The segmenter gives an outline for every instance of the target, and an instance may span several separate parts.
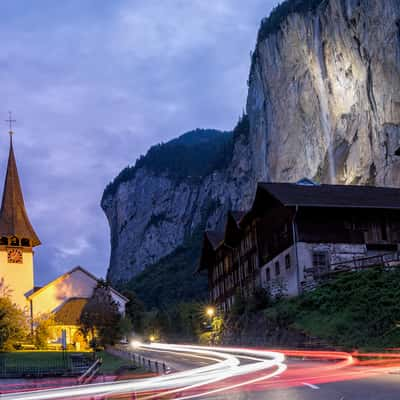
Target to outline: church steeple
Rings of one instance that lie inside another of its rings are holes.
[[[26,211],[20,182],[14,153],[12,136],[13,134],[11,123],[13,122],[10,115],[9,123],[10,121],[10,144],[8,162],[6,176],[0,213],[0,238],[16,238],[22,246],[34,247],[40,245],[41,243],[30,222]]]

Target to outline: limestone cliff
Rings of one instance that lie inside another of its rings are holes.
[[[322,0],[314,12],[292,13],[281,23],[279,28],[263,37],[263,24],[267,25],[268,19],[261,25],[258,44],[253,56],[247,105],[251,128],[250,146],[253,162],[252,170],[259,179],[286,181],[292,181],[305,176],[328,182],[360,184],[400,185],[400,164],[394,160],[394,152],[400,138],[400,2],[396,0]]]
[[[114,283],[125,282],[146,268],[170,253],[193,235],[199,228],[214,227],[221,220],[228,209],[240,209],[249,204],[252,196],[252,186],[248,179],[250,166],[249,159],[250,155],[246,140],[247,135],[237,134],[229,162],[225,168],[215,170],[203,177],[185,176],[176,177],[167,170],[160,172],[155,172],[146,167],[138,168],[132,178],[121,183],[113,194],[103,196],[102,205],[109,222],[111,233],[111,257],[108,278]],[[247,187],[248,189],[243,196],[243,189]],[[208,146],[214,146],[211,140]]]
[[[359,184],[400,185],[400,163],[393,154],[400,144],[400,0],[291,0],[276,8],[272,16],[261,24],[250,73],[247,109],[250,125],[248,134],[235,135],[231,160],[226,166],[196,180],[190,178],[175,180],[167,171],[155,173],[140,167],[133,178],[120,183],[114,193],[103,196],[102,205],[110,224],[112,249],[108,276],[114,283],[127,281],[177,248],[201,226],[215,227],[227,209],[245,209],[251,202],[257,180],[294,181],[306,176],[320,181]]]

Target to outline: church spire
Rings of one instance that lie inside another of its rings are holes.
[[[0,213],[0,237],[14,237],[18,238],[20,242],[24,239],[29,241],[29,245],[33,247],[41,244],[41,243],[30,222],[26,211],[20,182],[14,153],[12,135],[13,135],[12,126],[12,122],[16,122],[11,117],[11,112],[8,121],[10,125],[10,144],[8,162],[6,176]]]

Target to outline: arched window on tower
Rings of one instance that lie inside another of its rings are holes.
[[[25,238],[22,238],[21,241],[21,246],[28,247],[30,247],[30,240]]]
[[[1,237],[0,240],[0,245],[8,245],[8,238],[6,237]]]
[[[20,244],[20,242],[18,238],[14,236],[12,237],[11,237],[10,241],[10,245],[13,246],[19,246]]]

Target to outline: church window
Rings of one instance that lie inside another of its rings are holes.
[[[20,244],[20,242],[18,238],[14,236],[14,238],[13,236],[10,240],[10,245],[13,246],[19,246]]]
[[[30,243],[29,239],[24,238],[22,239],[21,240],[21,245],[25,247],[30,247]]]
[[[8,238],[6,237],[1,237],[0,240],[0,245],[8,245]]]

